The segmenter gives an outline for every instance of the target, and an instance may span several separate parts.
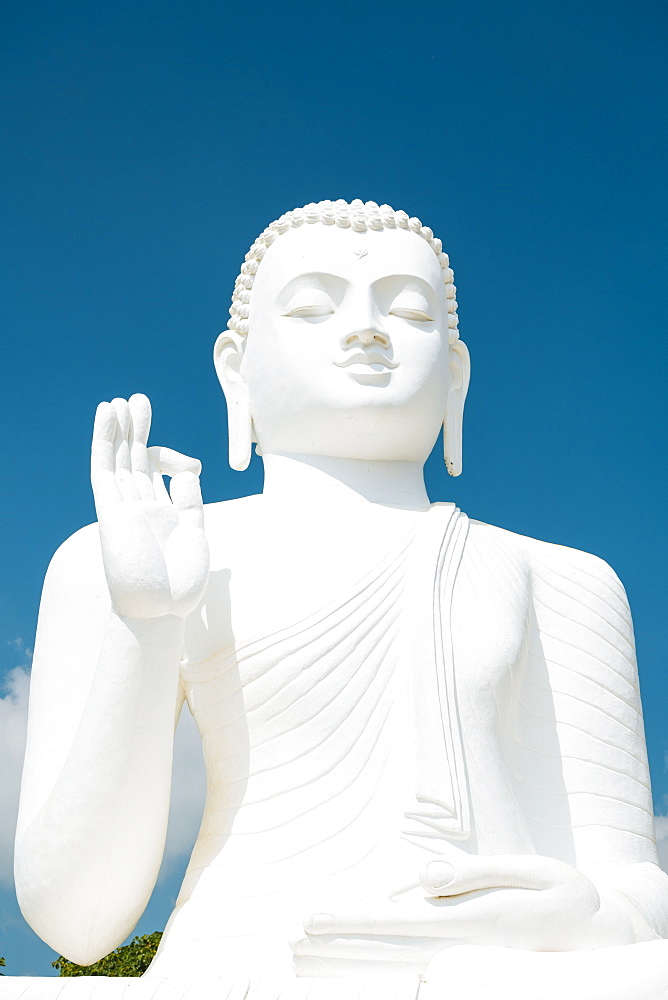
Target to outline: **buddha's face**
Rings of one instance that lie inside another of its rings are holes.
[[[249,330],[240,372],[248,388],[255,431],[263,453],[314,454],[363,459],[424,461],[432,448],[442,424],[451,377],[445,292],[441,268],[433,251],[421,237],[407,230],[370,231],[360,234],[333,226],[305,225],[281,235],[267,251],[255,278],[250,303]]]

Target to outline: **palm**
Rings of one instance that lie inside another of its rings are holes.
[[[200,462],[166,448],[146,447],[152,418],[148,397],[138,394],[126,401],[121,399],[99,405],[95,420],[91,461],[91,477],[98,519],[104,567],[113,607],[121,615],[132,618],[153,618],[168,614],[186,616],[199,602],[208,578],[208,548],[203,527],[203,508],[199,484]],[[169,494],[163,482],[163,475],[172,476]]]

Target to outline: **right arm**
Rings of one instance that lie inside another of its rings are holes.
[[[18,899],[28,922],[54,949],[85,966],[111,951],[131,932],[153,889],[163,853],[169,803],[174,723],[181,706],[179,672],[185,616],[200,598],[208,570],[197,476],[184,468],[193,462],[159,448],[147,451],[144,442],[134,440],[128,405],[117,401],[98,410],[93,455],[93,481],[99,524],[79,531],[58,550],[47,573],[40,613],[31,687],[28,738],[17,833],[16,878]],[[163,471],[172,473],[172,499],[160,493],[162,481],[157,461],[162,456]],[[144,397],[132,397],[137,425],[141,420]]]

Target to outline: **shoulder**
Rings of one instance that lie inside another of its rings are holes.
[[[482,573],[496,576],[500,573],[512,573],[527,586],[530,574],[530,562],[524,544],[523,536],[496,526],[473,519],[469,519],[469,530],[465,548],[464,561],[477,566]]]
[[[541,569],[550,568],[570,573],[573,577],[595,590],[601,587],[611,587],[623,595],[622,584],[611,566],[602,558],[589,552],[527,537],[523,539],[526,553],[534,571],[540,573]]]
[[[605,560],[591,553],[529,537],[477,521],[471,521],[462,568],[465,574],[473,570],[477,587],[486,579],[486,589],[502,590],[507,600],[522,601],[526,610],[532,609],[532,617],[539,630],[563,637],[564,641],[581,645],[584,639],[574,635],[578,629],[604,636],[615,648],[620,642],[626,655],[632,656],[633,630],[630,610],[624,588],[614,571]]]
[[[614,672],[618,680],[623,679],[624,697],[631,697],[637,684],[632,618],[624,588],[614,571],[605,560],[591,553],[509,532],[502,532],[504,545],[520,553],[529,586],[529,598],[534,626],[540,634],[543,651],[555,662],[567,659],[571,666],[585,671],[611,686],[610,671]]]
[[[540,587],[550,581],[554,584],[559,576],[583,591],[593,594],[612,595],[618,600],[626,602],[626,595],[622,584],[612,567],[603,559],[592,553],[530,537],[474,520],[470,520],[470,537],[472,546],[490,554],[495,550],[510,559],[526,573],[533,587]]]
[[[247,550],[256,533],[262,514],[262,495],[252,495],[236,499],[221,501],[204,505],[204,525],[211,556],[211,568],[215,569],[234,561],[237,556]]]
[[[85,553],[95,549],[99,549],[99,531],[97,521],[84,526],[76,531],[61,543],[54,554],[53,559],[61,560],[71,554],[78,553]]]
[[[252,518],[257,512],[262,502],[262,494],[256,494],[247,496],[204,504],[204,515],[206,528],[215,530],[218,525],[227,525],[236,521]]]
[[[100,541],[98,524],[94,522],[79,529],[66,539],[58,548],[51,559],[47,573],[47,581],[54,579],[58,581],[84,578],[89,580],[91,575],[103,573]]]
[[[606,635],[613,646],[621,641],[628,654],[633,644],[631,616],[624,587],[612,567],[601,557],[585,551],[527,538],[525,544],[538,620],[542,621],[551,613],[551,621],[558,612],[561,628],[575,628],[577,624],[598,635]]]
[[[110,605],[109,593],[103,564],[98,525],[94,522],[76,531],[59,546],[51,560],[45,577],[40,605],[40,627],[43,632],[47,622],[50,629],[54,627],[73,628],[88,633],[106,619]]]
[[[50,562],[46,579],[56,583],[78,581],[90,581],[92,575],[104,581],[104,575],[98,523],[94,522],[76,531],[59,546]],[[212,552],[216,552],[218,539],[225,538],[228,546],[237,533],[245,534],[252,529],[259,513],[258,495],[204,505],[205,528]]]

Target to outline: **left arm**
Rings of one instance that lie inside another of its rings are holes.
[[[568,861],[594,883],[604,899],[616,900],[631,911],[639,934],[644,924],[660,936],[668,936],[668,876],[658,868],[651,793],[631,617],[624,589],[611,568],[599,558],[584,552],[523,538],[531,571],[533,606],[527,661],[513,729],[514,739],[510,752],[523,809],[532,829],[538,853]],[[558,828],[550,803],[565,796],[569,829]]]

